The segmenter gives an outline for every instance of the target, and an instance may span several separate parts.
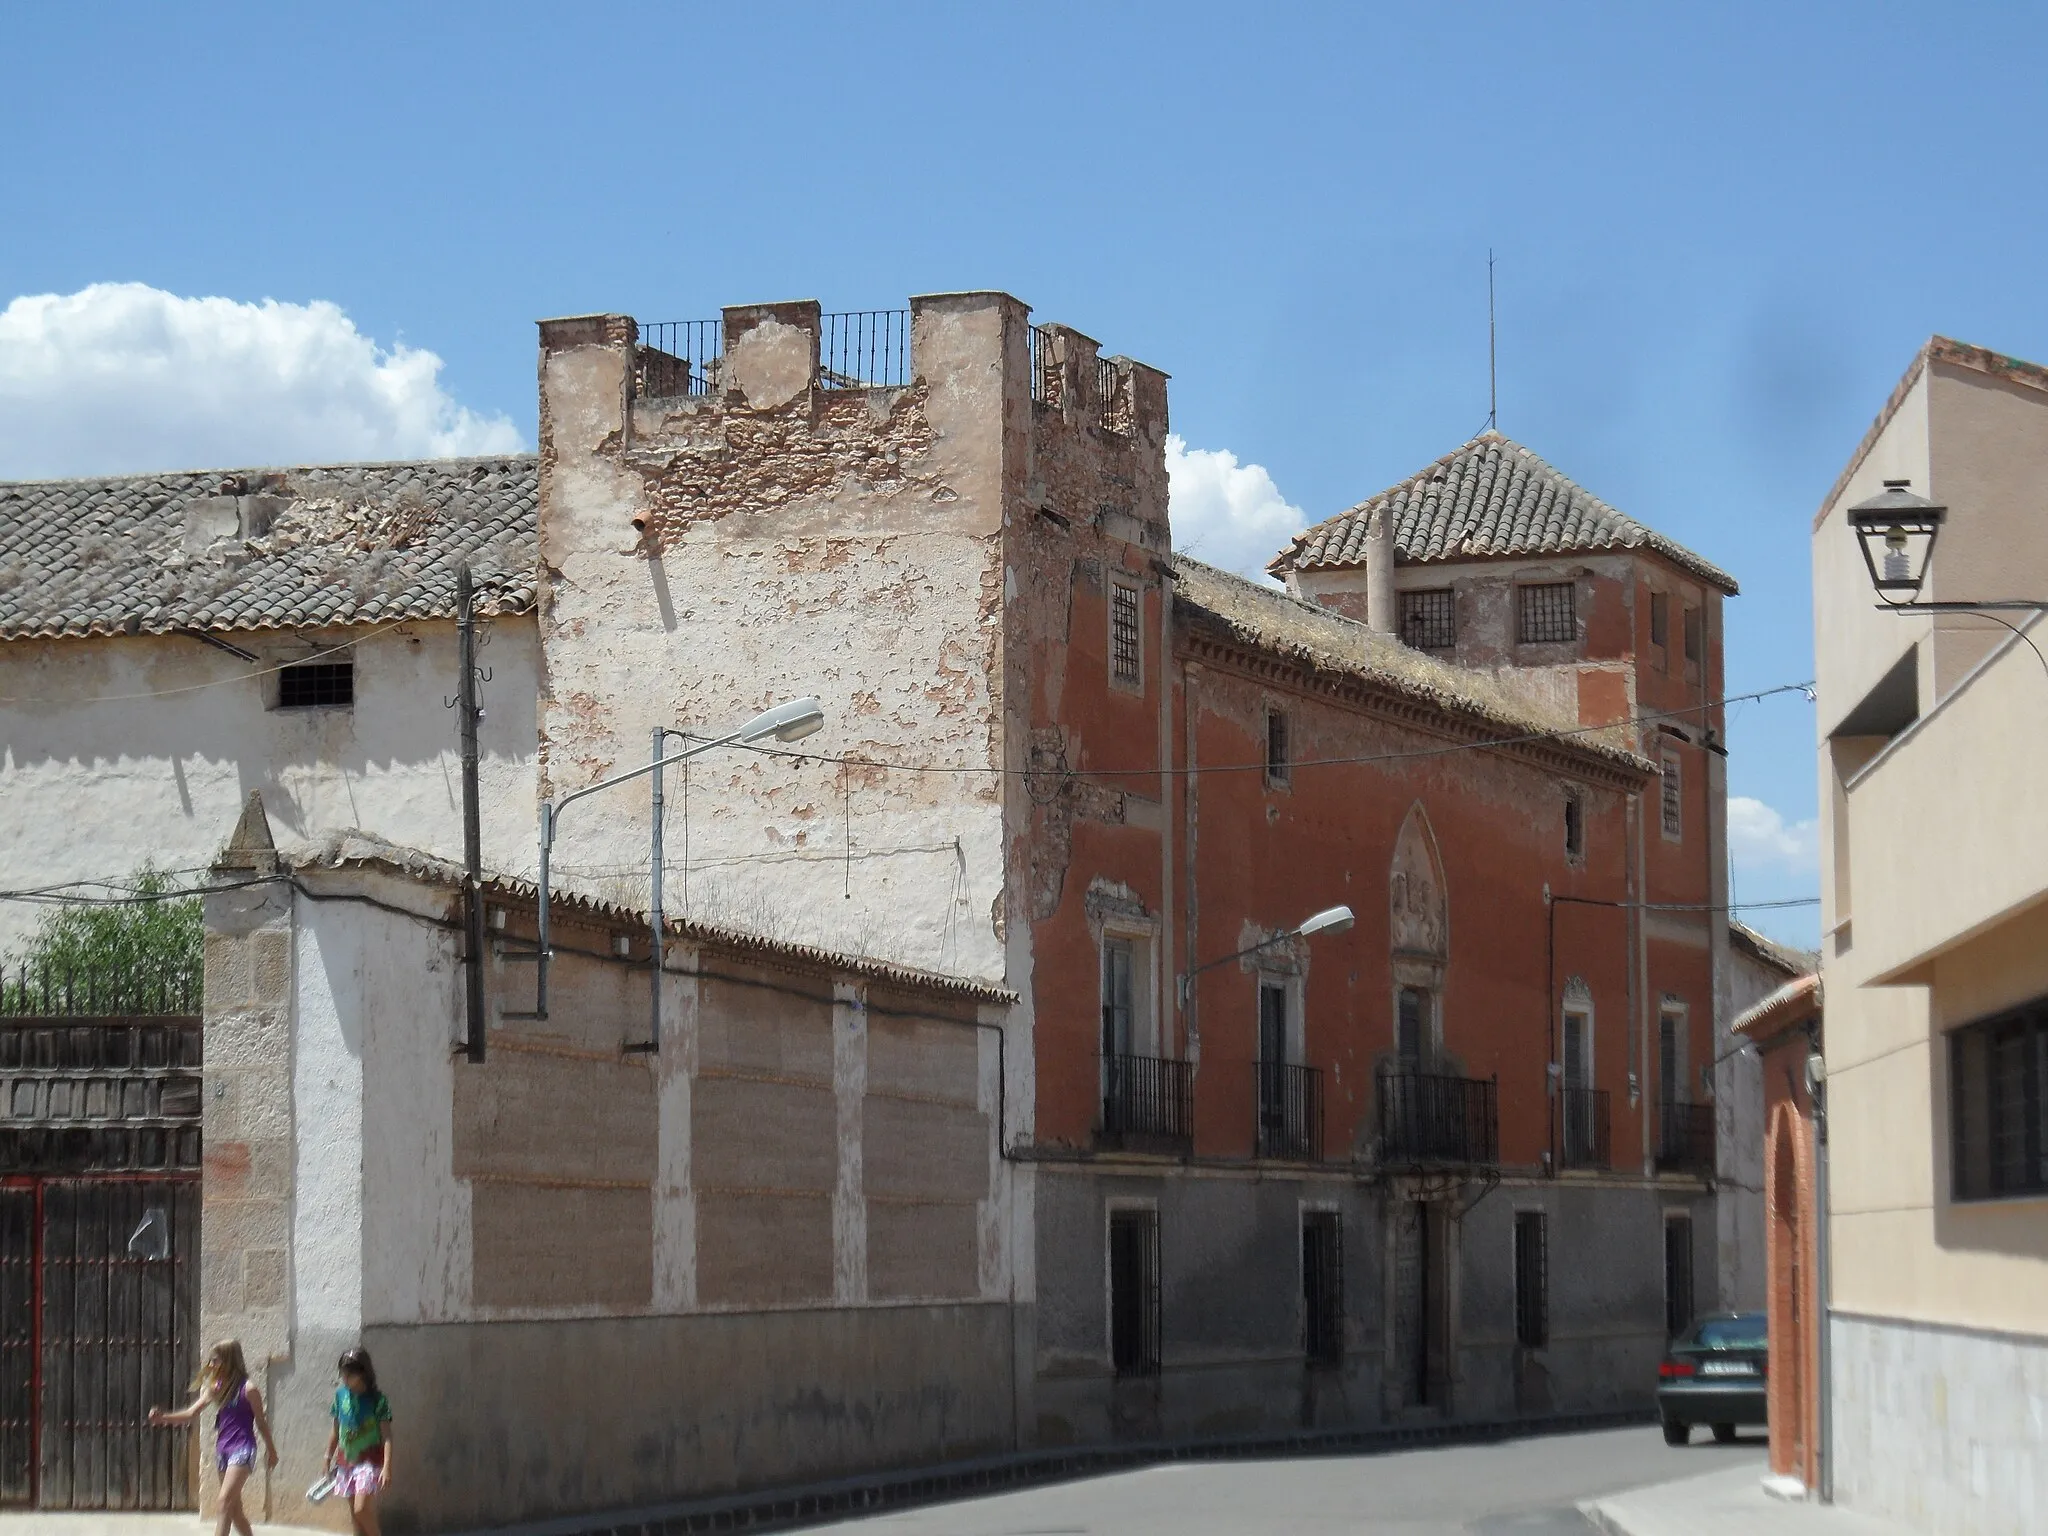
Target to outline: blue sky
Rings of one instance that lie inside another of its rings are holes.
[[[1144,6],[127,6],[16,8],[8,19],[9,91],[0,97],[0,302],[118,283],[237,302],[203,311],[144,296],[9,310],[16,390],[0,379],[0,476],[478,445],[533,438],[534,318],[605,308],[659,320],[713,315],[723,303],[813,295],[833,309],[892,307],[919,290],[999,287],[1173,374],[1172,418],[1214,493],[1204,516],[1270,526],[1276,498],[1320,518],[1469,438],[1486,416],[1485,255],[1499,253],[1501,426],[1598,494],[1735,571],[1745,592],[1728,610],[1730,692],[1809,677],[1808,519],[1912,351],[1931,330],[2048,359],[2039,133],[2048,8],[1768,5]],[[1755,804],[1736,879],[1743,899],[1811,893],[1812,711],[1798,696],[1742,707],[1732,722],[1731,792]],[[179,333],[159,395],[137,395],[120,348],[151,327]],[[308,397],[271,421],[308,373],[357,370],[352,394]],[[1813,915],[1794,909],[1758,924],[1809,941]]]

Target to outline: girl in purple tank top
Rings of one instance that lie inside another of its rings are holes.
[[[183,1426],[194,1422],[209,1405],[215,1407],[216,1455],[220,1481],[220,1508],[215,1536],[254,1536],[242,1502],[243,1488],[254,1469],[259,1435],[266,1457],[265,1466],[275,1468],[278,1458],[259,1391],[249,1380],[242,1348],[237,1340],[226,1340],[213,1347],[195,1385],[196,1399],[183,1410],[151,1409],[147,1421],[154,1426]]]

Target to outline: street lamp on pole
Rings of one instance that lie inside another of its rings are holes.
[[[1282,931],[1259,943],[1231,954],[1202,963],[1180,977],[1178,987],[1180,1005],[1184,1011],[1188,1005],[1192,980],[1206,970],[1230,963],[1294,939],[1309,937],[1321,932],[1342,932],[1353,926],[1354,916],[1349,906],[1337,905],[1315,913],[1296,927]]]
[[[580,788],[540,805],[537,941],[536,1002],[530,1018],[548,1018],[548,983],[552,954],[550,944],[551,851],[562,811],[578,800],[720,748],[753,745],[770,737],[785,744],[804,738],[822,727],[825,713],[817,698],[805,697],[775,705],[730,734],[698,743],[664,758],[657,749],[652,762]],[[657,1050],[659,1045],[659,985],[662,939],[657,911],[654,938],[655,1038],[639,1050]]]

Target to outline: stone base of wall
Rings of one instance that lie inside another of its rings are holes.
[[[636,1507],[1005,1452],[1014,1448],[1010,1308],[997,1303],[637,1318],[370,1328],[364,1337],[394,1408],[395,1479],[384,1527],[393,1533],[474,1528]]]
[[[2016,1536],[2048,1529],[2048,1458],[2042,1450],[2042,1405],[2048,1402],[2048,1341],[1896,1320],[1836,1315],[1831,1324],[1836,1502],[1931,1532],[1968,1531],[1974,1536]]]

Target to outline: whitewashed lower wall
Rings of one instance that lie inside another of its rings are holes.
[[[2048,1340],[1970,1331],[1906,1321],[1836,1315],[1831,1328],[1835,1501],[1851,1509],[1896,1520],[1916,1530],[1977,1536],[2019,1536],[2048,1528]]]

